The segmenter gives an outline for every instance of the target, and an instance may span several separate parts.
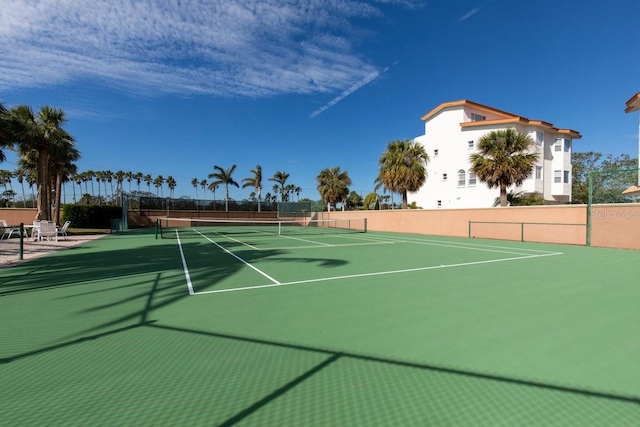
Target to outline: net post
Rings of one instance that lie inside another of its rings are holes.
[[[593,183],[592,181],[593,171],[590,171],[588,175],[588,193],[586,227],[586,246],[591,246],[591,227],[592,223],[591,218],[592,203]]]
[[[366,233],[368,230],[368,218],[365,217],[364,220],[364,232]]]
[[[521,223],[521,242],[524,242],[524,227],[525,223],[523,223],[525,222]]]
[[[472,222],[473,221],[469,220],[468,229],[468,238],[471,238],[471,234]]]
[[[159,221],[156,217],[155,224],[155,239],[158,239],[159,227],[159,222],[157,221]]]
[[[24,258],[24,223],[20,222],[19,233],[19,260],[23,260]]]

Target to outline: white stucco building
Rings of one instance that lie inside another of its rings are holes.
[[[507,189],[527,193],[538,193],[546,200],[553,203],[565,203],[571,200],[571,157],[573,140],[582,138],[578,131],[556,128],[550,123],[538,120],[533,120],[467,100],[442,103],[422,117],[425,125],[425,134],[415,138],[416,142],[424,146],[430,158],[427,168],[428,176],[426,183],[417,193],[409,194],[409,203],[415,201],[419,207],[426,209],[441,208],[445,209],[491,207],[499,194],[499,189],[489,189],[485,183],[479,181],[470,170],[469,155],[475,151],[479,138],[492,131],[513,128],[522,133],[528,133],[536,143],[536,148],[540,154],[538,163],[527,180],[520,187]]]

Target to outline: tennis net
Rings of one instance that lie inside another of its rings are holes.
[[[229,220],[207,219],[177,218],[160,218],[158,222],[158,233],[163,238],[170,238],[207,235],[248,235],[263,234],[267,235],[316,234],[357,233],[365,233],[367,229],[367,218],[343,219],[332,219],[314,220],[302,218],[295,220],[263,220],[249,219],[245,220],[237,219]]]

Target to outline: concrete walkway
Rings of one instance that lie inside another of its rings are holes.
[[[57,243],[55,240],[33,241],[27,238],[24,239],[23,250],[23,260],[19,260],[19,239],[15,238],[0,241],[0,268],[5,268],[37,258],[45,255],[106,236],[102,234],[96,234],[94,235],[70,235],[67,240],[59,235]]]

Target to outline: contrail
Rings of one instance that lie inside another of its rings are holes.
[[[358,82],[347,89],[338,96],[320,108],[313,112],[310,116],[310,118],[314,118],[329,108],[333,106],[357,90],[369,83],[375,80],[387,71],[388,71],[389,67],[385,67],[382,71],[375,71],[366,76],[362,81]]]

